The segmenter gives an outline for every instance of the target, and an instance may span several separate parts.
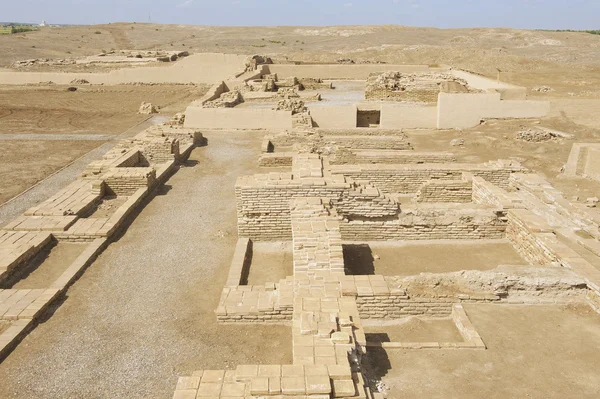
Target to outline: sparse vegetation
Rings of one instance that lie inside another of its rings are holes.
[[[0,26],[0,34],[12,34],[29,32],[33,31],[37,31],[38,29],[37,27],[24,25],[20,26],[13,25],[10,25],[6,26]]]
[[[274,44],[278,44],[282,43],[281,41],[277,40],[269,40],[269,42]]]
[[[98,35],[103,33],[100,31],[96,31],[93,33]]]
[[[600,35],[600,30],[574,30],[568,29],[566,30],[542,30],[540,31],[557,32],[566,32],[583,33],[587,33],[596,35]]]

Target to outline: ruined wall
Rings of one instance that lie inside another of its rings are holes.
[[[410,316],[447,317],[451,314],[453,304],[458,301],[451,299],[412,298],[405,295],[391,295],[365,296],[356,296],[356,302],[361,318],[366,319],[397,319]]]
[[[238,230],[239,236],[260,240],[286,240],[291,239],[291,228],[290,201],[294,198],[302,198],[311,197],[332,199],[332,205],[337,212],[343,215],[376,219],[397,214],[398,210],[398,205],[375,189],[357,185],[345,181],[343,177],[332,179],[312,178],[291,180],[291,174],[280,174],[258,175],[240,177],[236,183],[236,204],[238,220]]]
[[[420,210],[414,213],[403,213],[395,220],[376,221],[358,220],[345,221],[340,224],[340,229],[343,239],[353,241],[370,240],[374,241],[393,240],[426,240],[449,239],[503,239],[506,228],[506,219],[502,216],[488,210],[461,210],[437,209],[435,210]]]
[[[407,136],[400,130],[393,128],[389,129],[381,127],[377,129],[369,128],[355,128],[338,129],[334,129],[318,128],[314,129],[316,133],[324,137],[331,136],[379,136],[394,137],[403,139],[407,140]]]
[[[557,265],[558,259],[554,254],[552,250],[548,247],[547,242],[553,243],[553,247],[560,245],[557,240],[551,229],[540,217],[525,209],[516,209],[508,211],[508,223],[506,231],[506,236],[511,242],[519,254],[530,263],[540,265],[549,266],[553,266]]]
[[[357,164],[412,164],[435,163],[451,163],[456,161],[455,155],[451,153],[443,153],[439,152],[435,153],[423,152],[374,150],[370,151],[352,150],[344,150],[340,149],[333,154],[329,158],[330,165]]]
[[[291,167],[292,163],[293,157],[296,153],[286,152],[282,152],[278,153],[262,153],[259,157],[258,165],[262,167]]]
[[[284,323],[288,322],[292,319],[293,311],[293,306],[291,303],[287,304],[280,300],[280,294],[274,285],[269,286],[263,285],[257,285],[253,286],[237,286],[227,287],[223,289],[216,314],[218,323]]]
[[[156,183],[156,170],[151,167],[146,168],[119,168],[115,170],[112,170],[103,176],[106,184],[107,191],[116,195],[131,195],[141,188],[152,188]]]
[[[332,79],[347,79],[366,80],[371,73],[381,72],[387,70],[393,70],[407,73],[420,72],[426,72],[431,69],[426,65],[389,65],[367,64],[354,64],[350,65],[346,64],[320,65],[302,65],[280,64],[267,65],[270,74],[276,73],[280,76],[295,76],[300,79],[305,78]]]
[[[434,164],[410,165],[331,165],[331,173],[347,176],[357,181],[367,181],[386,193],[415,193],[426,182],[430,180],[461,180],[463,172],[468,172],[475,176],[480,177],[500,187],[508,187],[510,173],[517,171],[520,167],[505,166],[501,164],[497,166],[491,164],[454,164],[450,165]]]
[[[472,201],[472,182],[460,180],[442,181],[433,180],[425,183],[417,190],[416,202],[439,202],[462,203],[468,203]]]
[[[173,161],[177,161],[180,155],[179,144],[179,140],[171,140],[167,138],[156,138],[154,139],[148,140],[142,143],[142,152],[144,157],[151,165]]]

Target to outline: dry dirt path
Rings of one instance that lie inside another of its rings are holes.
[[[234,184],[238,175],[254,173],[263,133],[208,134],[208,146],[194,150],[190,161],[171,178],[165,187],[141,212],[123,236],[111,245],[70,289],[65,300],[47,320],[38,325],[0,365],[0,398],[170,398],[179,375],[187,375],[196,369],[232,368],[239,364],[272,364],[291,363],[291,332],[288,326],[222,326],[216,324],[214,312],[225,281],[237,238]]]

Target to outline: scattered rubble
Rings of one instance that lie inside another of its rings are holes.
[[[234,89],[234,90],[224,93],[217,99],[210,101],[206,102],[204,105],[205,108],[232,108],[239,104],[243,102],[243,98],[239,90]]]
[[[548,86],[541,86],[533,88],[533,91],[544,93],[546,93],[554,91],[554,89]]]
[[[174,115],[169,121],[165,122],[166,127],[167,126],[183,126],[185,121],[185,114],[181,112]]]
[[[144,102],[141,103],[138,113],[141,114],[147,114],[147,115],[151,114],[158,113],[158,107],[157,107],[150,103]]]
[[[292,111],[292,115],[302,113],[307,111],[304,101],[296,98],[286,98],[279,101],[274,110],[281,110]]]
[[[89,84],[90,82],[84,79],[75,79],[70,82],[71,85],[80,85]]]
[[[516,136],[516,139],[524,141],[533,142],[542,142],[551,140],[556,138],[556,134],[543,128],[537,127],[530,127],[532,128],[527,128],[518,132]]]
[[[456,138],[452,140],[451,139],[450,144],[452,146],[464,146],[465,142],[465,140],[461,138]]]
[[[445,73],[405,73],[393,71],[381,73],[371,73],[367,80],[365,94],[365,99],[370,100],[388,100],[421,103],[436,103],[440,91],[447,92],[469,92],[476,91],[469,88],[466,81],[451,74]]]

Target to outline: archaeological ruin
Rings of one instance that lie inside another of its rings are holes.
[[[200,154],[220,140],[234,139],[231,133],[243,131],[257,139],[261,148],[247,147],[255,167],[235,177],[235,184],[226,188],[236,208],[228,210],[237,217],[237,242],[220,292],[211,322],[235,326],[240,333],[253,325],[284,326],[289,330],[292,360],[284,364],[232,364],[226,369],[190,369],[171,379],[173,399],[212,398],[391,398],[375,354],[389,353],[390,373],[404,373],[392,354],[404,354],[412,361],[420,356],[478,356],[494,349],[494,331],[504,328],[500,323],[482,331],[482,317],[473,318],[475,306],[484,305],[492,309],[581,306],[600,313],[600,218],[594,208],[573,202],[541,176],[514,159],[458,160],[451,147],[443,153],[414,143],[415,131],[435,135],[438,129],[467,129],[489,120],[542,119],[549,111],[549,102],[528,99],[526,89],[448,66],[353,64],[276,64],[267,56],[179,54],[118,55],[114,62],[136,62],[151,56],[158,65],[103,73],[0,72],[0,82],[7,84],[84,80],[91,85],[125,83],[211,83],[211,90],[169,121],[123,140],[81,172],[77,179],[2,227],[0,234],[0,352],[3,360],[25,340],[54,302],[59,301],[100,254],[123,236],[141,211],[174,176],[189,167],[187,161],[193,152]],[[28,276],[52,257],[40,258],[40,254],[77,244],[77,252],[60,276],[42,287],[28,288]],[[564,174],[600,179],[598,144],[575,143]],[[416,321],[444,333],[400,334],[398,327]],[[235,164],[236,158],[225,153],[218,155]],[[213,210],[190,208],[186,212],[205,213]],[[268,252],[271,243],[279,243],[278,251]],[[471,264],[466,254],[481,256]],[[274,269],[268,273],[260,271],[268,263]]]

